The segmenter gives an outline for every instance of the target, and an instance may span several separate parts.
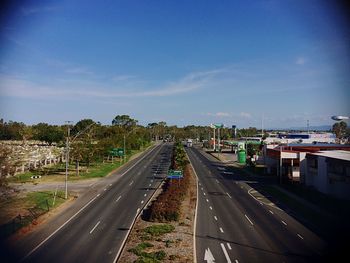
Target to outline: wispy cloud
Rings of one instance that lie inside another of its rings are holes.
[[[66,73],[75,74],[92,75],[94,75],[94,73],[92,71],[85,67],[74,67],[70,68],[67,68],[65,71]]]
[[[295,64],[300,65],[304,65],[306,62],[307,61],[306,58],[302,57],[298,57],[295,62]]]
[[[121,87],[92,82],[87,87],[85,82],[80,85],[77,82],[69,88],[66,83],[65,88],[60,87],[59,82],[49,85],[39,84],[29,80],[12,76],[0,75],[0,84],[2,96],[37,98],[49,98],[53,97],[57,98],[69,96],[90,97],[110,98],[141,97],[154,97],[169,96],[186,93],[202,88],[209,79],[215,75],[219,71],[209,71],[205,72],[197,72],[191,73],[180,79],[163,85],[163,87],[152,89],[148,89],[147,87],[134,91],[130,91]],[[76,74],[92,74],[94,73],[85,68],[76,67],[78,68],[65,69],[67,73]]]
[[[34,6],[30,7],[22,7],[21,9],[21,13],[24,15],[30,15],[38,13],[42,13],[51,12],[57,10],[58,7],[56,6]]]

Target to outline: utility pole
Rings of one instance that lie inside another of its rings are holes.
[[[67,125],[67,129],[66,146],[66,163],[65,180],[65,199],[69,198],[68,197],[68,177],[69,159],[69,142],[70,132],[70,128],[69,124],[73,122],[70,121],[66,121]]]
[[[126,160],[126,135],[124,134],[123,138],[124,138],[123,142],[124,150],[124,159],[123,157],[124,160],[124,164]]]
[[[213,150],[215,153],[216,149],[216,143],[215,140],[216,142],[215,133],[215,126],[213,129]]]

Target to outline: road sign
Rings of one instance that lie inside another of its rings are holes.
[[[110,152],[111,155],[117,157],[125,156],[124,155],[124,149],[122,148],[113,148]]]
[[[172,179],[179,179],[183,178],[183,174],[181,170],[169,170],[168,173],[167,178]]]

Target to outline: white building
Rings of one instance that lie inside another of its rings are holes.
[[[341,199],[346,199],[350,200],[350,151],[336,150],[334,151],[324,151],[306,154],[306,172],[305,179],[304,183],[309,186],[312,186],[319,191],[323,193],[328,194]]]

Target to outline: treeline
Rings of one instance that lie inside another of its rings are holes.
[[[75,124],[53,125],[45,123],[40,123],[32,125],[27,125],[21,122],[12,121],[6,122],[0,118],[0,140],[37,140],[46,142],[49,144],[63,144],[67,136],[69,127],[71,137],[75,136],[80,132],[87,128],[89,125],[94,124],[91,130],[91,134],[95,140],[102,140],[108,138],[114,138],[114,141],[120,143],[124,134],[129,132],[134,129],[137,136],[141,136],[141,139],[137,138],[136,142],[131,139],[127,148],[137,148],[140,144],[140,140],[147,140],[145,141],[160,139],[183,139],[190,138],[202,140],[208,140],[213,137],[213,130],[208,126],[201,126],[191,125],[179,128],[175,125],[169,126],[163,121],[150,123],[146,126],[139,125],[138,121],[127,115],[118,115],[111,121],[111,125],[103,125],[91,119],[85,119],[81,120]],[[260,131],[253,127],[237,130],[237,137],[255,136]],[[220,131],[221,139],[225,140],[233,138],[233,129],[229,128],[222,128]]]

